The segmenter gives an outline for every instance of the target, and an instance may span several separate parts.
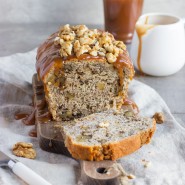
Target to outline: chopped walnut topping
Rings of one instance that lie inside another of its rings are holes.
[[[109,63],[111,63],[115,62],[117,58],[116,57],[116,56],[111,53],[107,53],[106,56],[107,59]]]
[[[114,43],[117,47],[122,49],[125,50],[126,49],[126,45],[121,41],[114,41]]]
[[[66,31],[71,31],[70,25],[68,24],[64,25],[62,28],[61,26],[61,30]]]
[[[98,54],[97,50],[93,50],[93,49],[89,51],[89,54],[93,56],[97,56]]]
[[[55,46],[56,45],[60,44],[60,37],[55,37],[54,42]]]
[[[88,52],[91,48],[87,45],[82,45],[76,53],[77,58],[78,57],[83,54]]]
[[[61,44],[61,48],[60,52],[64,52],[68,55],[71,55],[72,53],[72,47],[73,47],[71,42],[64,42],[62,43]],[[64,56],[66,56],[65,54]]]
[[[86,38],[80,38],[79,40],[81,45],[85,45],[86,44],[90,45],[94,43],[96,41],[88,37]]]
[[[55,45],[61,45],[60,54],[62,57],[66,57],[71,55],[75,55],[78,57],[83,54],[85,53],[89,54],[93,56],[98,56],[98,55],[106,58],[109,63],[113,63],[116,62],[118,56],[125,50],[126,50],[126,47],[122,41],[116,41],[113,36],[113,35],[107,32],[98,31],[97,29],[93,29],[91,30],[89,29],[84,25],[71,26],[68,24],[60,28],[58,35],[55,39],[54,42]]]
[[[77,52],[80,48],[81,46],[79,40],[76,40],[74,43],[74,52],[77,53]]]
[[[12,151],[13,149],[13,154],[19,157],[23,157],[31,159],[34,159],[36,156],[36,152],[33,148],[33,147],[32,143],[19,142],[14,145]]]
[[[155,119],[156,123],[160,124],[164,123],[165,119],[164,114],[161,112],[156,112],[153,117]]]
[[[113,44],[109,44],[108,43],[104,44],[104,46],[105,50],[111,53],[113,53],[114,49]]]

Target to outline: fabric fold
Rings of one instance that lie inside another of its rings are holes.
[[[82,179],[78,179],[80,170],[79,163],[75,160],[64,156],[46,152],[40,149],[38,139],[29,137],[28,133],[34,126],[26,126],[20,121],[14,120],[14,114],[15,112],[24,110],[30,112],[32,108],[28,105],[32,100],[32,86],[31,88],[32,77],[35,72],[36,49],[27,53],[20,53],[5,57],[0,58],[0,149],[8,155],[19,160],[45,178],[54,185],[58,185],[62,184],[69,185],[73,185],[79,182],[83,185]],[[123,167],[127,172],[136,175],[135,179],[130,180],[130,183],[136,185],[161,185],[165,184],[172,185],[181,185],[185,184],[185,128],[178,123],[174,118],[165,102],[155,90],[148,86],[134,79],[129,86],[129,98],[136,102],[140,110],[140,115],[152,117],[155,112],[163,112],[165,115],[165,123],[157,125],[157,129],[150,144],[144,146],[139,150],[134,153],[119,160]],[[32,142],[37,152],[37,158],[34,160],[19,158],[12,155],[11,149],[14,144],[19,141]],[[12,184],[16,185],[24,183],[14,175],[6,168],[0,168],[0,184]],[[146,168],[144,164],[147,160],[151,165]]]

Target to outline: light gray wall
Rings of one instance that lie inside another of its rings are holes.
[[[35,22],[58,22],[81,23],[79,22],[85,23],[89,22],[93,24],[98,23],[96,24],[101,24],[103,20],[102,1],[100,0],[0,0],[0,22],[5,22],[3,21],[11,22],[15,22],[17,23],[22,22],[26,23]]]
[[[75,23],[94,24],[103,24],[103,5],[102,0],[0,0],[0,22],[22,23],[43,22]],[[145,0],[144,5],[144,12],[166,12],[174,14],[185,18],[185,0]]]
[[[185,0],[145,0],[144,7],[144,12],[164,12],[176,15],[176,16],[183,17],[184,19],[185,15]]]

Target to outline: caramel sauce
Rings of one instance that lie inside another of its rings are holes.
[[[138,37],[139,41],[138,52],[137,60],[137,64],[139,71],[143,73],[141,66],[141,61],[142,45],[142,38],[147,32],[149,30],[155,27],[153,26],[155,25],[152,25],[148,24],[149,17],[147,16],[144,24],[136,24],[136,30]]]
[[[44,100],[39,100],[39,104],[38,102],[37,107],[39,109],[44,109],[46,105],[46,101]]]
[[[41,83],[37,84],[36,85],[36,90],[44,89],[43,88],[43,84]]]
[[[132,107],[136,112],[137,113],[139,113],[139,109],[136,103],[129,99],[125,99],[123,103],[123,105],[131,105]]]
[[[41,100],[37,105],[37,107],[35,107],[31,114],[23,113],[19,113],[14,116],[16,120],[22,119],[22,121],[25,125],[29,126],[30,125],[35,125],[35,114],[37,110],[41,110],[39,111],[38,120],[39,121],[42,123],[45,123],[52,120],[52,116],[48,111],[44,110],[47,106],[46,102],[45,100]],[[29,132],[29,136],[33,137],[37,137],[37,132],[35,128],[33,129]]]
[[[29,132],[29,136],[33,137],[37,137],[37,132],[35,128],[33,129]]]
[[[38,95],[42,95],[43,94],[43,90],[40,90],[35,93]]]
[[[115,60],[117,61],[113,63],[113,65],[117,70],[119,75],[120,83],[120,90],[119,94],[121,97],[122,93],[121,94],[123,87],[124,72],[123,69],[126,68],[132,69],[130,70],[133,72],[130,77],[130,79],[132,79],[134,75],[133,65],[130,61],[130,58],[127,51],[125,50],[124,49],[124,53],[118,56],[117,60]]]
[[[27,117],[28,116],[30,115],[27,113],[16,113],[14,116],[15,121],[16,120],[19,120]]]
[[[22,121],[25,125],[29,126],[30,125],[35,125],[35,128],[33,129],[29,132],[29,136],[33,137],[37,137],[36,125],[35,121],[36,111],[38,112],[37,118],[40,123],[45,123],[52,120],[52,116],[48,111],[47,107],[47,103],[45,99],[46,98],[40,99],[42,100],[37,101],[37,105],[33,103],[32,103],[31,107],[32,105],[34,109],[33,110],[30,114],[26,113],[18,113],[14,115],[15,119],[17,120],[22,119]],[[40,95],[44,96],[44,92],[43,85],[41,84],[36,84],[35,89],[35,93],[36,95]],[[57,65],[57,64],[58,63],[54,64]],[[60,66],[60,63],[59,64]]]
[[[38,120],[42,123],[45,123],[52,120],[52,116],[50,112],[44,112],[44,113],[38,116]]]
[[[35,107],[31,114],[26,117],[22,119],[22,122],[26,125],[35,125],[35,115],[36,109]]]
[[[146,24],[148,24],[149,18],[149,16],[146,16],[145,23]]]
[[[124,41],[125,43],[129,43],[131,42],[135,26],[135,24],[138,18],[141,14],[143,4],[143,0],[104,0],[104,6],[105,30],[108,31],[113,34],[116,39]]]
[[[28,126],[31,125],[35,125],[35,115],[36,109],[35,107],[31,114],[25,113],[19,113],[14,115],[14,117],[17,121],[18,120],[22,119],[22,123],[23,123]],[[29,132],[29,136],[33,137],[37,137],[37,133],[35,129],[33,129]]]

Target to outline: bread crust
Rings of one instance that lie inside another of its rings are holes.
[[[65,140],[65,144],[72,156],[76,159],[92,161],[111,160],[117,160],[117,159],[125,156],[130,154],[134,152],[140,148],[145,144],[149,143],[156,129],[156,123],[154,119],[153,120],[152,127],[135,135],[130,136],[120,141],[107,144],[103,145],[93,146],[86,146],[76,143],[73,142],[71,137],[70,136],[66,136]]]

